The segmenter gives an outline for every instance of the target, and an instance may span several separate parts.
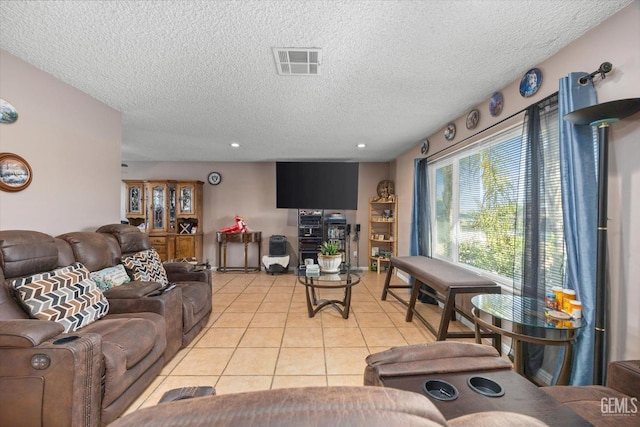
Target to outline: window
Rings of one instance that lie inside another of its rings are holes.
[[[545,274],[536,275],[534,286],[543,290],[562,285],[565,259],[560,188],[558,121],[557,104],[543,106],[540,115],[540,131],[537,162],[541,165],[538,174],[532,174],[527,133],[523,132],[527,119],[509,128],[495,133],[445,158],[439,159],[429,165],[431,189],[432,256],[468,267],[519,292],[523,279],[523,265],[528,262],[530,254],[526,249],[526,239],[532,240],[525,231],[537,233],[533,246],[542,249],[534,251]],[[528,229],[527,221],[535,221],[536,226]],[[536,196],[530,197],[531,186],[535,186]],[[538,204],[533,210],[532,203]]]

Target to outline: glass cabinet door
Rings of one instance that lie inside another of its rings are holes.
[[[195,213],[195,186],[188,184],[183,184],[178,186],[179,196],[179,214],[183,215],[187,214],[191,215]]]
[[[169,212],[169,218],[168,231],[173,232],[176,228],[176,189],[175,185],[169,185],[168,189],[169,197],[169,202],[168,206]]]
[[[151,193],[152,195],[151,218],[151,230],[164,230],[166,225],[166,213],[165,204],[166,198],[165,185],[152,185],[152,189]]]
[[[143,183],[128,183],[127,186],[127,216],[140,215],[144,215],[144,200]]]

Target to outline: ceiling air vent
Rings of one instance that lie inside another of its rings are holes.
[[[290,76],[297,75],[319,75],[321,62],[321,49],[309,48],[273,48],[274,55],[279,75],[286,75]]]

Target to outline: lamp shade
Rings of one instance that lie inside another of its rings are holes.
[[[586,125],[602,121],[614,122],[623,119],[640,111],[640,98],[629,98],[592,105],[572,112],[565,115],[564,119],[578,125]]]

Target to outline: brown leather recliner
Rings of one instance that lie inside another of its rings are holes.
[[[450,341],[438,341],[426,344],[420,344],[397,347],[367,356],[366,360],[367,364],[364,374],[364,385],[382,386],[381,380],[386,377],[396,377],[442,373],[488,370],[512,369],[510,363],[500,357],[497,351],[492,347],[473,343]]]
[[[541,387],[540,389],[590,422],[595,426],[608,426],[613,425],[621,427],[640,425],[640,360],[630,360],[609,362],[607,370],[607,386],[594,385],[590,386],[553,386]]]
[[[193,265],[186,263],[164,263],[169,281],[176,284],[182,293],[182,347],[186,347],[207,324],[212,310],[212,286],[210,270],[206,269],[195,269]],[[103,226],[97,229],[97,233],[104,233],[114,236],[119,246],[122,255],[128,255],[152,248],[148,235],[139,231],[137,227],[124,224],[112,224]],[[107,294],[108,299],[123,297],[121,293],[127,288],[119,287],[117,295]],[[131,306],[126,308],[131,311]],[[118,258],[116,262],[121,262]]]
[[[135,411],[115,421],[112,427],[146,427],[173,426],[208,427],[214,425],[223,425],[231,427],[262,426],[280,427],[321,426],[333,427],[338,426],[382,427],[399,426],[475,426],[480,427],[525,426],[540,427],[546,424],[527,416],[513,413],[488,411],[460,417],[447,422],[432,402],[421,394],[392,388],[335,386],[276,389],[196,398],[165,403]]]
[[[22,426],[90,426],[105,425],[117,418],[155,379],[163,367],[167,336],[165,319],[160,314],[148,312],[109,314],[69,334],[63,334],[64,327],[56,322],[32,319],[13,296],[13,291],[9,289],[9,280],[53,270],[68,260],[68,253],[59,250],[65,243],[46,234],[33,231],[0,231],[0,417],[3,425]]]

